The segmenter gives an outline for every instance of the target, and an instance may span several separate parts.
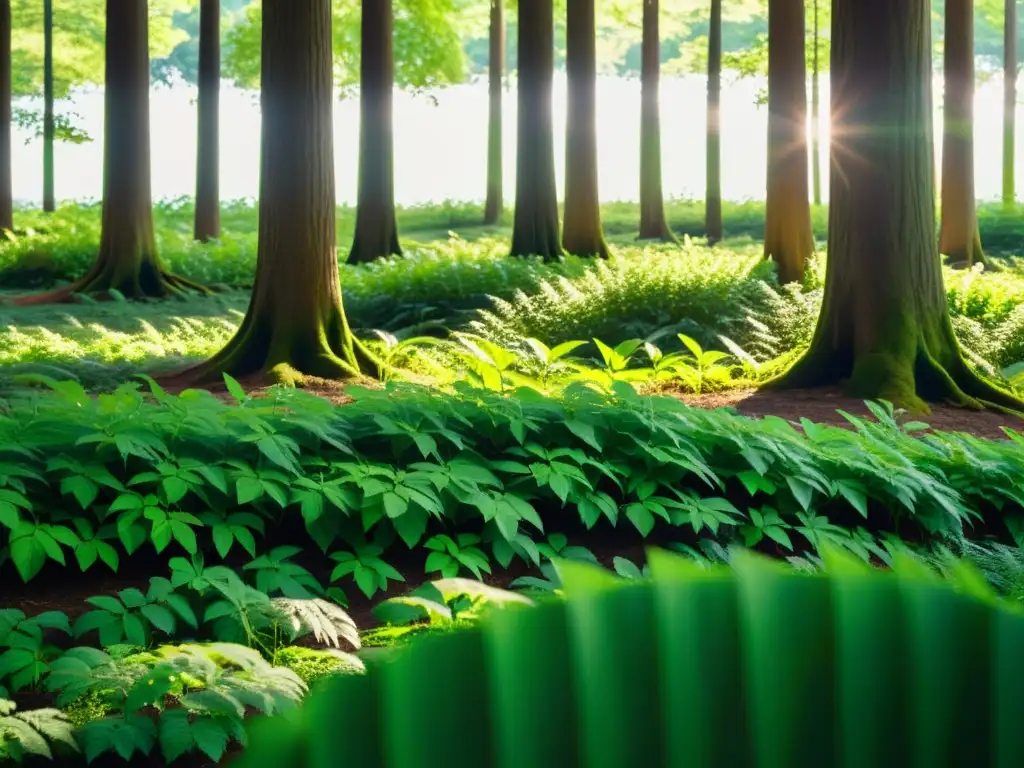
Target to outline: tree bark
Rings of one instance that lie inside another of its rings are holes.
[[[552,92],[554,61],[554,21],[552,0],[532,0],[518,3],[518,88],[516,197],[511,252],[512,256],[540,256],[547,260],[553,260],[562,254],[560,243],[553,140]]]
[[[199,37],[197,183],[194,226],[194,239],[205,242],[215,240],[220,236],[219,163],[219,121],[220,63],[220,25],[221,9],[220,0],[200,0],[200,33]]]
[[[597,162],[596,105],[596,23],[595,0],[567,0],[567,80],[566,187],[563,228],[563,250],[576,256],[608,258],[609,252],[602,232]]]
[[[43,130],[43,196],[42,207],[44,212],[52,212],[56,210],[54,167],[55,119],[54,112],[54,76],[53,53],[53,0],[44,0],[44,107]]]
[[[640,172],[640,215],[639,238],[672,242],[677,241],[667,222],[664,207],[662,175],[659,86],[660,76],[660,63],[659,0],[643,0],[641,84],[641,149]]]
[[[1018,31],[1017,0],[1006,0],[1004,30],[1004,111],[1002,195],[1004,207],[1011,208],[1015,207],[1015,133],[1017,102],[1017,84],[1018,64],[1017,35]]]
[[[818,206],[822,204],[821,177],[820,107],[820,39],[819,0],[813,0],[813,53],[812,76],[811,121],[811,155],[814,205]]]
[[[504,209],[503,192],[503,137],[502,118],[503,96],[502,92],[504,67],[506,56],[506,41],[504,11],[504,0],[490,0],[489,63],[488,81],[489,95],[488,149],[487,162],[487,188],[484,217],[484,225],[495,225],[499,223]]]
[[[321,0],[263,0],[261,85],[262,119],[260,170],[259,234],[256,277],[249,309],[235,337],[220,353],[182,378],[201,381],[217,379],[224,372],[236,377],[266,374],[283,383],[300,383],[307,376],[326,378],[356,377],[361,371],[378,372],[374,362],[351,333],[343,310],[335,238],[335,193],[333,143],[333,96],[332,17],[330,4]]]
[[[362,0],[360,86],[360,146],[356,221],[353,243],[349,257],[350,263],[368,262],[390,254],[400,255],[402,251],[399,242],[394,197],[393,97],[394,81],[393,26],[392,0]]]
[[[721,159],[720,114],[722,56],[722,0],[711,0],[708,60],[707,134],[706,155],[706,205],[705,228],[709,244],[713,244],[721,240],[723,236],[721,185]]]
[[[766,217],[764,250],[765,258],[776,260],[780,284],[803,281],[806,260],[814,250],[808,190],[808,172],[804,0],[769,0],[768,143]]]
[[[188,290],[206,292],[205,288],[165,271],[157,253],[151,200],[148,21],[147,3],[134,0],[108,0],[106,6],[105,107],[103,198],[99,254],[90,271],[76,283],[52,292],[16,299],[18,304],[41,304],[69,300],[76,293],[96,294],[109,298],[115,290],[128,299],[161,298]]]
[[[0,235],[6,230],[13,230],[12,140],[12,17],[10,0],[0,0]]]
[[[933,114],[931,79],[930,0],[835,0],[832,31],[832,113],[833,131],[828,257],[823,306],[809,351],[773,386],[810,387],[844,382],[847,394],[859,398],[882,398],[915,411],[928,411],[925,401],[952,401],[973,408],[988,404],[1017,409],[1022,404],[970,370],[961,355],[949,317],[935,237]]]
[[[973,0],[947,0],[945,14],[944,74],[945,84],[943,149],[942,153],[940,253],[946,255],[951,263],[971,265],[985,262],[981,241],[976,209],[974,171],[974,120],[973,111],[974,89]]]

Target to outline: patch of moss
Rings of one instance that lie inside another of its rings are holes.
[[[291,646],[279,650],[275,659],[276,666],[285,667],[291,670],[308,685],[327,676],[337,675],[358,674],[363,671],[362,663],[356,656],[336,651],[318,650],[297,646]]]
[[[63,711],[75,729],[81,728],[88,723],[105,718],[110,711],[105,700],[105,692],[93,690],[81,696],[64,707]]]

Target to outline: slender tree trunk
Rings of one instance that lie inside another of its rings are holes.
[[[563,229],[563,249],[569,253],[579,256],[596,256],[607,258],[609,251],[602,232],[597,164],[596,105],[596,23],[595,0],[567,0],[567,85],[568,91],[566,149],[566,188]]]
[[[832,42],[832,118],[836,140],[832,143],[829,239],[825,293],[819,321],[809,350],[774,386],[808,387],[844,382],[847,393],[858,398],[883,398],[911,410],[928,411],[924,401],[952,400],[976,408],[987,402],[1018,409],[1021,403],[971,372],[961,355],[949,317],[935,237],[933,113],[931,66],[930,0],[834,0]]]
[[[951,263],[970,265],[984,260],[976,209],[974,171],[974,124],[973,109],[974,91],[973,0],[947,0],[945,11],[944,75],[945,84],[943,149],[942,153],[940,253],[948,256]]]
[[[1017,0],[1005,0],[1004,45],[1004,111],[1002,196],[1004,207],[1012,208],[1015,204],[1015,133],[1017,102],[1017,84],[1018,62],[1017,39],[1018,26],[1017,11]]]
[[[43,212],[52,212],[56,210],[54,167],[55,121],[54,110],[54,76],[53,53],[53,0],[44,0],[44,109],[43,132]]]
[[[806,260],[814,251],[808,190],[808,172],[804,0],[769,0],[768,148],[766,218],[764,257],[776,260],[780,283],[799,282],[803,280]]]
[[[516,195],[511,256],[540,256],[547,260],[561,256],[553,141],[552,89],[554,62],[554,21],[552,0],[531,0],[519,3],[518,20],[518,72],[517,161]]]
[[[676,240],[666,220],[663,197],[659,93],[660,65],[659,0],[643,0],[641,87],[641,150],[640,173],[640,215],[639,238],[672,242]]]
[[[708,61],[707,135],[706,156],[706,206],[705,229],[709,245],[721,240],[723,235],[721,187],[721,161],[720,116],[722,55],[722,0],[711,0]]]
[[[813,0],[813,50],[811,123],[813,199],[814,205],[822,205],[821,177],[820,107],[820,41],[819,0]]]
[[[238,378],[263,373],[285,383],[300,383],[304,377],[341,378],[359,375],[360,370],[377,370],[350,332],[342,306],[335,238],[335,192],[333,146],[333,98],[332,19],[330,3],[314,0],[263,0],[261,93],[262,103],[259,232],[256,277],[249,309],[234,339],[213,359],[183,375],[183,379],[212,380],[226,372]]]
[[[360,148],[356,221],[353,244],[349,257],[350,262],[368,262],[390,254],[401,255],[394,199],[393,93],[394,83],[393,26],[392,0],[362,0],[362,23],[360,79]]]
[[[0,0],[0,235],[6,230],[13,230],[12,144],[12,17],[10,0]]]
[[[216,240],[220,235],[219,166],[219,103],[220,81],[220,23],[221,9],[220,0],[200,0],[200,33],[199,40],[197,186],[194,226],[194,238],[199,241]]]
[[[503,74],[506,55],[506,43],[504,9],[504,0],[490,0],[489,65],[488,79],[489,91],[488,153],[487,160],[487,190],[484,217],[484,225],[494,225],[500,222],[504,207],[503,192],[503,132],[502,128]]]
[[[157,254],[151,198],[149,91],[150,81],[147,2],[126,1],[108,2],[106,8],[105,107],[103,200],[99,254],[91,270],[73,285],[49,293],[24,297],[16,301],[22,304],[38,304],[69,300],[74,293],[109,295],[115,290],[127,298],[162,297],[188,290],[205,291],[202,287],[166,272]]]

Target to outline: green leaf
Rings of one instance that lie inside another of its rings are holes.
[[[154,604],[149,604],[141,607],[140,612],[149,622],[152,625],[168,636],[172,636],[176,628],[176,622],[173,614],[165,606]]]
[[[191,724],[191,735],[197,748],[215,762],[219,762],[226,750],[229,739],[229,734],[219,722],[211,718],[198,718]]]
[[[631,503],[626,508],[626,516],[635,526],[642,536],[647,537],[653,529],[655,522],[654,516],[651,512],[645,505],[637,503]]]
[[[222,524],[214,526],[212,531],[212,535],[215,547],[221,558],[226,558],[232,546],[234,540],[234,536],[231,530],[228,526]]]
[[[228,391],[238,404],[242,404],[247,400],[247,396],[244,390],[241,386],[238,381],[226,373],[224,373],[223,376],[226,387]]]
[[[385,511],[388,517],[392,519],[398,518],[404,514],[408,507],[408,502],[393,492],[385,492],[382,497]]]

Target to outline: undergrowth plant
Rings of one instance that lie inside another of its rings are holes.
[[[909,540],[969,537],[977,524],[1007,544],[1024,539],[1024,470],[1018,456],[1023,437],[1009,430],[1005,442],[926,432],[920,423],[903,422],[890,406],[871,404],[877,423],[846,415],[853,429],[776,419],[753,420],[728,412],[690,408],[672,397],[643,397],[621,380],[602,392],[583,382],[568,385],[554,398],[524,387],[505,395],[456,383],[449,393],[402,383],[376,390],[349,389],[355,401],[341,407],[300,391],[273,390],[268,397],[249,398],[232,382],[236,406],[198,390],[171,396],[150,382],[148,393],[131,384],[93,399],[74,383],[52,383],[53,392],[26,397],[0,419],[0,558],[27,582],[46,566],[117,569],[126,556],[206,557],[207,569],[225,555],[250,557],[243,569],[253,587],[291,599],[334,597],[353,586],[370,595],[395,580],[390,548],[431,545],[424,571],[445,576],[480,575],[518,559],[535,568],[542,564],[539,543],[570,528],[625,527],[642,537],[665,537],[693,547],[706,538],[725,544],[753,536],[751,528],[766,529],[756,547],[787,556],[801,557],[828,540],[870,559],[877,556],[878,536],[895,533]],[[295,559],[297,547],[274,545],[279,529],[304,534],[314,547],[338,563],[332,585],[325,585]],[[143,595],[145,602],[124,612],[133,616],[161,597]],[[162,609],[146,608],[152,617],[168,620]]]

